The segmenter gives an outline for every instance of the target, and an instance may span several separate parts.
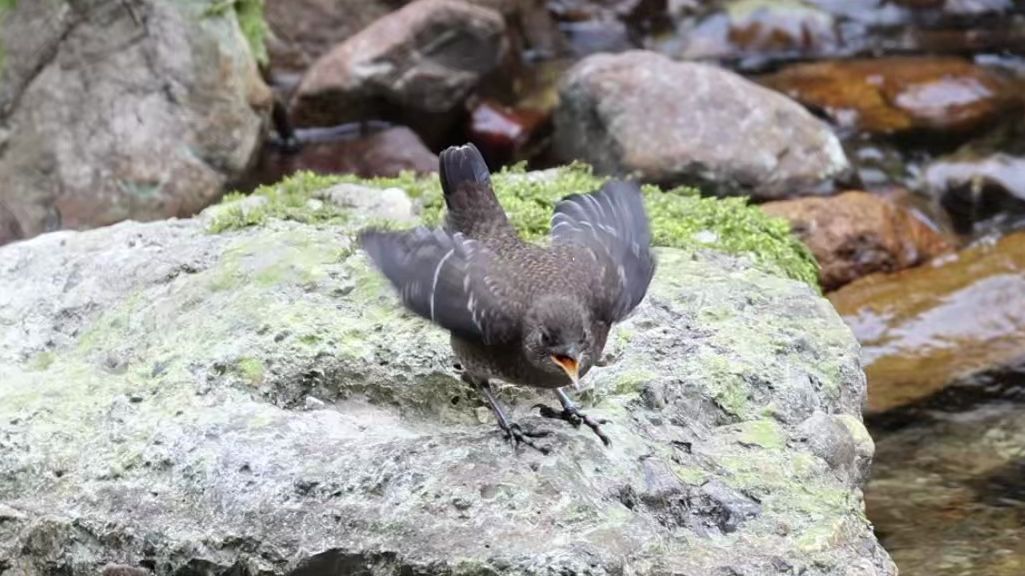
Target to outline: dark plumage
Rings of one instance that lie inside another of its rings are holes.
[[[488,379],[497,378],[514,384],[555,389],[565,409],[560,413],[543,406],[541,414],[590,425],[605,443],[609,442],[596,423],[578,411],[560,388],[577,383],[600,357],[611,325],[627,316],[643,299],[655,269],[650,231],[638,185],[612,180],[591,194],[573,194],[558,202],[552,219],[551,246],[543,247],[523,242],[509,222],[492,189],[488,169],[476,147],[470,145],[446,149],[440,156],[440,176],[448,210],[444,230],[422,228],[401,232],[367,230],[360,238],[364,249],[399,292],[405,306],[451,332],[453,350],[465,368],[464,378],[483,392],[492,405],[503,429],[516,440],[535,446],[518,427],[510,423],[489,389]]]

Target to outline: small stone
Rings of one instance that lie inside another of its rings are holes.
[[[317,410],[322,409],[326,407],[326,403],[318,398],[307,395],[304,400],[304,410]]]
[[[369,219],[384,219],[400,222],[412,222],[416,220],[412,202],[406,192],[399,188],[388,188],[384,189],[356,184],[342,183],[317,192],[317,196],[336,206],[354,209],[361,217]]]

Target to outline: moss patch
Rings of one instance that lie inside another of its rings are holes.
[[[683,187],[666,191],[647,185],[643,189],[652,226],[655,245],[690,250],[711,249],[733,254],[751,255],[760,266],[770,271],[817,286],[818,266],[808,249],[793,236],[786,221],[768,216],[742,198],[702,198],[695,189]],[[443,221],[444,201],[437,176],[418,178],[411,173],[392,178],[363,179],[349,175],[324,176],[302,171],[277,184],[258,188],[253,194],[268,199],[263,205],[247,213],[240,204],[223,206],[210,222],[209,231],[220,232],[261,224],[270,217],[313,223],[343,223],[346,219],[346,210],[327,203],[310,203],[310,198],[315,192],[339,183],[352,183],[381,188],[399,187],[421,203],[423,224],[433,227]],[[551,215],[556,203],[568,194],[598,189],[605,179],[594,174],[589,166],[577,163],[557,170],[527,173],[522,165],[507,168],[492,176],[496,191],[512,222],[528,241],[544,241],[548,234]],[[242,197],[234,193],[226,198],[226,203],[237,202]]]

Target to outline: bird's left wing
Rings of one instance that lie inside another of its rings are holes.
[[[405,232],[369,230],[360,235],[360,242],[375,264],[396,288],[405,306],[417,314],[453,332],[462,338],[492,344],[509,341],[518,335],[523,305],[511,289],[511,279],[493,253],[476,242],[461,235],[421,227]]]
[[[589,194],[576,194],[568,196],[557,204],[553,215],[551,233],[553,246],[564,245],[584,251],[587,259],[593,260],[596,279],[594,308],[599,317],[609,324],[623,319],[643,300],[655,270],[655,259],[651,249],[651,232],[640,189],[637,184],[613,180],[604,184],[600,190]]]

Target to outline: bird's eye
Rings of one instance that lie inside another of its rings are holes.
[[[552,346],[554,343],[554,339],[551,334],[547,332],[542,332],[542,344],[545,346]]]

